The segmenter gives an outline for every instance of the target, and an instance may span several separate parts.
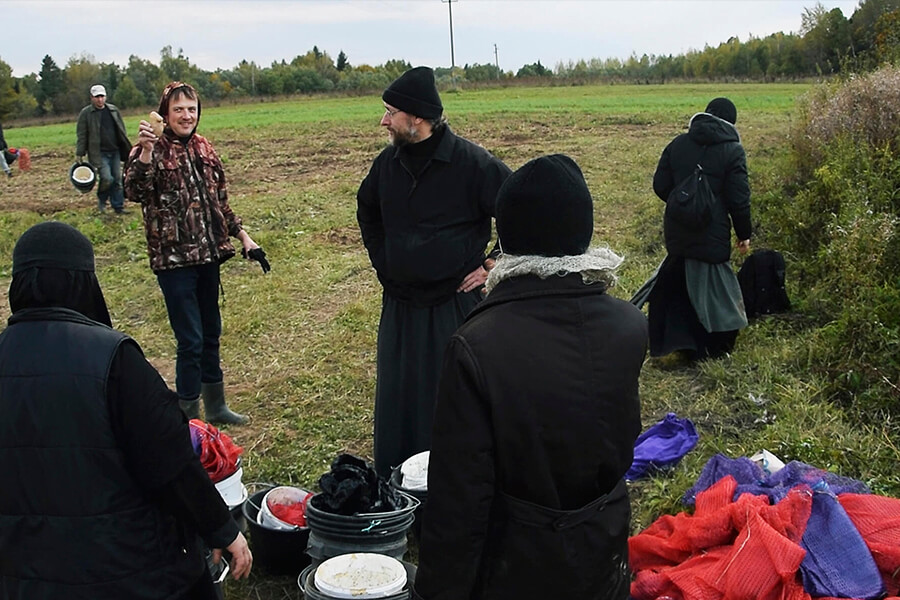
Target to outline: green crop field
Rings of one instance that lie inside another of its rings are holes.
[[[379,95],[363,97],[317,97],[203,108],[199,131],[211,140],[225,160],[232,206],[269,257],[273,270],[264,276],[257,263],[235,259],[223,265],[223,366],[230,405],[251,417],[251,425],[226,430],[244,450],[244,479],[314,487],[338,452],[371,457],[376,335],[381,291],[363,248],[355,219],[355,193],[373,158],[388,141],[378,124],[383,111]],[[562,151],[581,165],[595,200],[595,244],[606,244],[627,258],[613,295],[629,298],[662,259],[662,203],[652,194],[651,179],[661,150],[713,96],[728,95],[739,110],[737,125],[747,151],[754,203],[780,192],[779,175],[796,98],[808,89],[806,85],[694,85],[602,86],[447,90],[441,93],[452,129],[487,148],[514,169],[538,155]],[[734,356],[679,369],[655,359],[645,363],[641,382],[644,425],[649,426],[670,412],[693,419],[702,438],[698,446],[672,471],[632,485],[635,532],[663,513],[681,511],[680,498],[712,455],[743,456],[765,448],[785,460],[799,460],[867,482],[876,492],[900,496],[900,480],[895,467],[900,455],[889,434],[892,423],[856,423],[819,394],[823,386],[795,351],[804,345],[802,303],[797,313],[756,322],[740,334]],[[134,337],[163,376],[174,386],[174,345],[161,294],[148,266],[139,207],[124,217],[96,213],[94,194],[81,195],[68,183],[67,172],[74,159],[75,123],[6,129],[8,143],[31,150],[33,169],[0,184],[0,317],[6,319],[11,250],[17,237],[30,225],[52,217],[79,227],[95,244],[100,279],[115,327]],[[227,598],[296,598],[295,579],[270,577],[258,570],[247,583],[227,583]],[[765,239],[765,222],[754,244],[778,247],[778,240]],[[132,114],[125,119],[133,140],[140,115]]]

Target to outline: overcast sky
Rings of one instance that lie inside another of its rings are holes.
[[[548,67],[571,60],[649,54],[678,54],[726,41],[730,37],[763,37],[776,32],[798,32],[804,8],[813,8],[815,0],[456,0],[451,4],[444,0],[179,0],[0,0],[0,58],[12,66],[15,77],[39,72],[42,58],[49,53],[61,68],[73,56],[88,52],[97,62],[114,62],[124,67],[132,54],[159,64],[160,50],[168,44],[205,70],[228,69],[245,59],[263,66],[304,53],[315,45],[335,59],[342,49],[352,65],[377,65],[392,59],[404,59],[414,65],[451,66],[450,20],[451,10],[455,65],[495,63],[495,44],[501,69],[512,71],[539,60]],[[840,8],[849,19],[859,0],[820,1],[827,9]]]

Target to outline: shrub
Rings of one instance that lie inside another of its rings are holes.
[[[872,411],[900,414],[900,361],[900,248],[900,68],[886,67],[867,76],[819,86],[805,97],[798,121],[792,131],[792,159],[783,194],[765,203],[763,218],[773,238],[777,238],[793,259],[792,272],[798,281],[802,304],[821,325],[810,336],[805,359],[810,368],[830,382],[828,393],[861,414]]]

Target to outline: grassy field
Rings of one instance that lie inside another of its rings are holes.
[[[268,481],[314,488],[336,454],[345,451],[371,458],[376,335],[381,291],[363,248],[355,220],[355,191],[387,137],[377,126],[383,110],[379,96],[357,98],[314,98],[204,109],[199,131],[211,139],[225,161],[233,208],[269,256],[273,271],[264,276],[256,263],[234,259],[223,266],[223,367],[231,406],[252,417],[251,425],[227,430],[244,449],[244,481]],[[779,174],[795,99],[807,89],[804,85],[732,85],[559,87],[447,91],[442,96],[452,129],[492,151],[514,169],[541,153],[568,153],[581,165],[596,202],[595,244],[606,243],[627,258],[614,294],[628,299],[662,259],[662,205],[651,192],[651,178],[661,150],[713,96],[727,95],[736,102],[756,204],[779,192]],[[896,423],[855,423],[820,393],[824,386],[803,362],[804,333],[811,325],[800,302],[797,313],[754,323],[740,335],[733,357],[677,369],[663,361],[647,361],[641,382],[644,424],[649,426],[671,411],[695,421],[702,441],[675,470],[632,485],[635,532],[663,513],[681,511],[680,498],[712,454],[749,455],[765,447],[786,461],[797,459],[864,481],[881,494],[900,495]],[[8,143],[31,150],[33,170],[0,183],[0,258],[0,318],[8,316],[7,292],[12,244],[27,227],[47,217],[63,220],[81,229],[95,242],[99,276],[116,327],[138,339],[151,363],[174,385],[174,346],[161,295],[148,266],[139,209],[123,217],[97,214],[94,194],[81,195],[68,183],[67,172],[74,155],[75,127],[73,123],[6,130]],[[294,580],[267,577],[261,570],[245,584],[228,583],[227,597],[271,599],[297,596]],[[765,239],[765,222],[753,244],[778,248],[778,240]],[[126,117],[127,130],[135,133],[139,114]]]

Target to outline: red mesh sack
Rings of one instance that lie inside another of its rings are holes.
[[[848,494],[838,494],[838,500],[861,535],[870,551],[881,574],[888,594],[895,597],[900,591],[900,499],[874,495]]]
[[[787,595],[796,594],[795,587],[802,588],[797,576],[800,565],[806,553],[804,549],[781,534],[766,521],[760,514],[756,513],[751,515],[745,528],[735,541],[732,552],[724,559],[723,568],[711,583],[723,591],[723,600],[780,600]]]
[[[18,148],[18,164],[20,171],[28,171],[31,167],[31,163],[30,154],[28,150],[24,148]]]
[[[189,423],[192,442],[195,453],[199,455],[202,465],[212,481],[216,483],[234,473],[237,469],[237,461],[244,449],[236,445],[228,435],[220,431],[214,426],[198,419],[191,419]]]
[[[631,596],[637,600],[667,597],[677,600],[748,600],[752,599],[809,600],[798,577],[798,569],[806,553],[799,545],[811,511],[812,499],[809,488],[804,486],[793,490],[778,504],[770,505],[767,497],[743,493],[735,503],[731,501],[737,483],[731,476],[726,476],[696,497],[696,514],[664,515],[643,532],[629,539],[629,558],[635,578],[631,588]]]

